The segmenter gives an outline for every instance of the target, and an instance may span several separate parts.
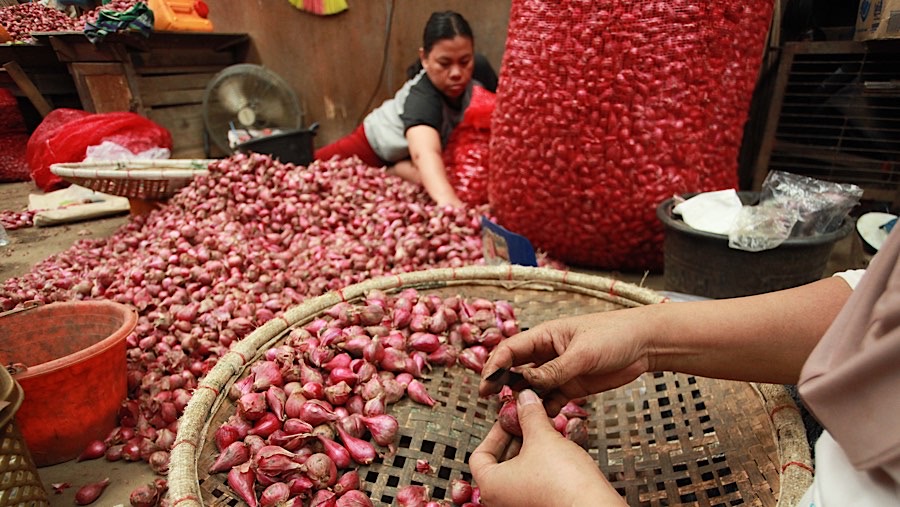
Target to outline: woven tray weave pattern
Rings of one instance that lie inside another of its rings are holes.
[[[0,409],[0,507],[49,507],[48,497],[26,443],[15,421],[15,414],[24,399],[24,391],[5,368],[0,368],[0,398],[10,404]]]
[[[627,386],[591,397],[588,402],[589,452],[629,505],[654,506],[691,505],[714,506],[746,505],[755,506],[794,505],[778,502],[783,481],[780,474],[785,446],[808,452],[801,428],[787,444],[780,441],[770,418],[765,395],[753,384],[715,380],[671,373],[647,373]],[[397,453],[359,469],[364,489],[376,505],[392,505],[398,488],[410,484],[428,484],[433,499],[449,499],[449,480],[456,478],[472,479],[466,461],[497,418],[497,403],[477,397],[478,375],[460,367],[434,369],[423,381],[438,405],[430,409],[406,399],[388,408],[400,423]],[[663,299],[653,292],[612,281],[596,286],[534,278],[546,269],[527,272],[531,280],[464,280],[458,272],[429,283],[397,283],[396,288],[416,287],[420,293],[509,300],[512,304],[523,329],[554,318],[654,303]],[[178,505],[244,505],[224,482],[224,474],[205,474],[215,457],[214,432],[236,409],[224,395],[231,383],[248,373],[243,367],[229,366],[230,377],[218,388],[202,423],[198,421],[196,451],[191,453],[190,470],[185,471],[180,454],[194,447],[188,430],[179,431],[170,474],[171,500],[183,500]],[[287,335],[288,325],[279,331],[269,330],[270,340],[262,341],[263,332],[246,364]],[[797,474],[787,488],[804,490],[810,477]],[[337,299],[290,325],[301,325],[343,298]],[[427,460],[434,472],[426,475],[415,470],[418,459]],[[346,301],[354,301],[345,289]],[[495,270],[488,278],[499,276]]]
[[[165,200],[174,195],[182,188],[188,185],[195,176],[207,174],[209,160],[176,159],[172,160],[137,160],[114,162],[89,162],[52,164],[50,171],[71,183],[103,193],[125,197],[149,200]]]

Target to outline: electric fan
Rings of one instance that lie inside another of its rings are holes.
[[[262,66],[254,64],[236,64],[228,67],[216,74],[207,86],[203,99],[203,116],[207,134],[216,145],[226,153],[230,153],[235,149],[234,136],[229,137],[229,133],[243,135],[243,140],[280,131],[298,129],[303,123],[303,116],[297,96],[283,78]]]

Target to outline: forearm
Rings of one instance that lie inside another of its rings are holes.
[[[777,383],[796,383],[805,360],[830,325],[852,291],[845,281],[833,277],[792,289],[742,298],[684,303],[674,303],[643,308],[652,335],[648,344],[650,371],[667,370],[718,378]]]
[[[412,161],[418,171],[421,178],[422,184],[429,195],[435,202],[441,205],[449,204],[454,206],[461,203],[448,179],[443,161],[439,152],[424,151],[421,153],[414,153]]]

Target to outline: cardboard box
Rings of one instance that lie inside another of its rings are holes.
[[[862,41],[876,39],[885,39],[900,38],[900,0],[861,0],[859,6],[855,32],[855,40]]]

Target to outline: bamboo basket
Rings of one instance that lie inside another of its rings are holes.
[[[718,505],[794,506],[813,480],[810,450],[798,409],[783,386],[718,380],[665,372],[647,373],[626,386],[588,398],[589,451],[612,484],[632,506]],[[390,293],[406,288],[445,296],[456,295],[511,301],[522,329],[563,316],[605,311],[666,302],[657,292],[607,278],[551,269],[507,266],[435,269],[373,279],[311,299],[287,311],[283,317],[270,320],[232,348],[200,383],[185,411],[171,455],[168,498],[174,507],[246,505],[226,486],[225,475],[205,473],[215,457],[214,432],[236,410],[226,395],[231,384],[249,372],[249,367],[270,347],[279,343],[293,327],[304,325],[341,301],[355,302],[374,289]],[[376,505],[392,505],[397,489],[408,484],[429,485],[433,499],[449,499],[449,481],[455,478],[472,479],[466,461],[496,419],[497,403],[477,397],[478,375],[458,366],[432,370],[423,381],[437,404],[432,409],[403,399],[388,410],[400,423],[398,452],[359,469],[362,486]],[[426,475],[416,471],[416,459],[426,459],[436,473]]]
[[[103,193],[136,199],[151,200],[165,200],[172,196],[182,188],[190,183],[195,176],[208,174],[207,168],[211,160],[201,159],[167,159],[161,160],[149,159],[139,160],[66,163],[51,164],[51,172],[72,183]]]

